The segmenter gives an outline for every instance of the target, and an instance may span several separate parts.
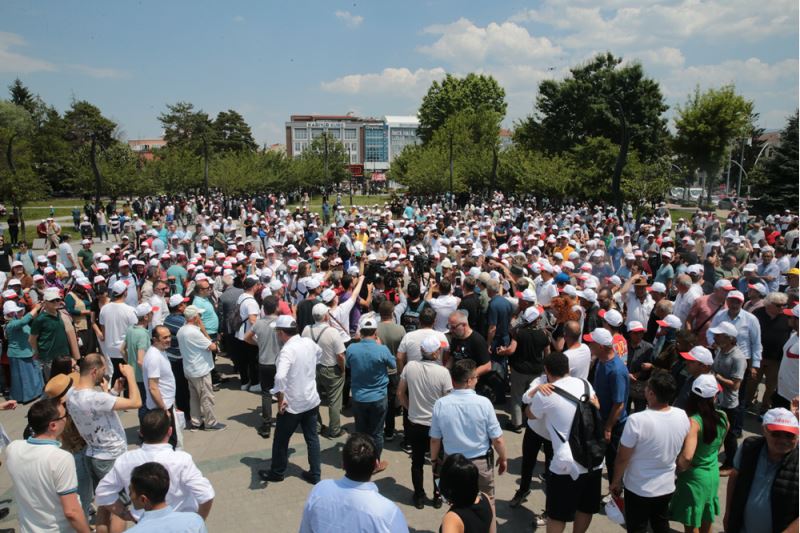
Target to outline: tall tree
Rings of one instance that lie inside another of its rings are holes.
[[[233,110],[219,112],[213,123],[214,137],[214,150],[218,153],[255,151],[258,147],[252,135],[251,129],[242,115]]]
[[[694,168],[706,173],[706,197],[709,204],[720,172],[724,166],[732,144],[738,139],[750,137],[753,129],[753,102],[737,94],[733,85],[727,85],[717,89],[710,89],[704,92],[697,88],[684,105],[678,106],[675,120],[676,134],[673,145],[676,152],[685,156]]]
[[[799,176],[798,167],[798,110],[789,119],[784,129],[781,133],[780,142],[765,163],[763,170],[763,183],[759,188],[759,197],[754,203],[754,208],[760,213],[774,213],[787,208],[796,209],[798,205],[798,180]]]
[[[168,148],[187,149],[192,150],[203,158],[203,174],[204,192],[208,192],[209,178],[209,166],[215,139],[215,130],[212,122],[207,114],[201,110],[195,111],[193,104],[186,102],[179,102],[172,105],[167,105],[167,112],[161,114],[159,118],[165,131],[165,140]]]
[[[115,141],[113,134],[117,126],[115,122],[103,116],[100,109],[86,101],[74,101],[64,117],[67,127],[67,139],[77,148],[88,146],[87,158],[95,179],[95,206],[99,206],[102,187],[102,175],[97,160],[98,152],[112,146]]]
[[[441,82],[434,81],[423,99],[419,109],[418,116],[420,121],[418,133],[424,144],[431,141],[435,132],[444,125],[447,119],[460,111],[486,109],[499,113],[501,120],[505,115],[507,107],[505,100],[505,91],[493,77],[488,75],[470,73],[462,79],[449,74]]]
[[[16,78],[12,84],[9,87],[11,98],[11,102],[25,109],[32,115],[34,114],[35,98],[33,94],[22,82],[19,78]]]
[[[339,184],[352,178],[348,169],[349,158],[343,144],[339,141],[324,133],[312,141],[308,149],[304,150],[300,156],[292,160],[290,173],[293,186],[302,188],[322,185],[327,187],[334,183]]]

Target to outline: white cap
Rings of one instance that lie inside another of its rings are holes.
[[[320,286],[320,282],[317,278],[313,277],[309,277],[305,279],[305,285],[307,289],[312,290],[317,288]]]
[[[146,303],[139,303],[135,308],[135,312],[137,317],[141,318],[154,311],[158,310],[158,308],[153,308],[150,304]]]
[[[329,288],[327,289],[326,289],[322,292],[321,297],[322,301],[326,303],[330,303],[336,296],[336,292]]]
[[[289,315],[280,315],[277,319],[270,324],[270,327],[281,329],[295,329],[297,326],[295,320]]]
[[[328,306],[323,303],[318,303],[313,306],[312,311],[312,316],[315,321],[319,321],[326,316],[329,311]]]
[[[368,330],[377,328],[377,321],[371,316],[367,315],[362,317],[359,322],[359,330]]]
[[[766,296],[768,293],[768,289],[766,285],[764,283],[758,282],[759,283],[752,284],[748,284],[748,288],[755,290],[761,294],[762,296]]]
[[[648,291],[653,292],[657,292],[662,294],[666,294],[667,293],[667,289],[665,285],[661,282],[654,282],[649,288],[648,286]]]
[[[185,309],[183,314],[186,319],[192,319],[202,314],[203,310],[199,307],[192,305],[188,305]]]
[[[720,387],[714,376],[710,374],[701,374],[700,376],[696,377],[692,384],[691,388],[692,392],[703,398],[707,399],[712,398],[720,391]]]
[[[44,301],[52,301],[61,298],[61,293],[59,289],[54,287],[44,289],[44,293],[43,297]]]
[[[713,363],[713,356],[710,351],[706,348],[702,346],[695,346],[688,352],[680,352],[680,355],[686,359],[696,361],[708,366],[711,366]]]
[[[713,335],[726,335],[732,338],[737,338],[737,331],[735,326],[730,322],[724,321],[717,326],[708,330]]]
[[[668,314],[664,319],[655,321],[659,326],[672,328],[675,329],[680,329],[682,325],[680,318],[673,314]]]
[[[572,285],[568,284],[564,286],[564,287],[560,292],[569,296],[573,297],[577,296],[577,292],[576,288]]]
[[[800,426],[797,417],[793,415],[790,411],[784,408],[775,408],[767,411],[763,416],[762,425],[771,431],[779,431],[791,433],[797,435],[800,431]]]
[[[544,309],[531,306],[526,309],[523,313],[522,317],[524,321],[528,324],[535,322],[541,315]]]
[[[601,310],[598,314],[610,325],[614,327],[620,327],[623,323],[623,318],[621,314],[616,310],[612,309],[607,311]]]
[[[431,334],[423,339],[420,344],[420,348],[423,353],[428,354],[432,354],[441,348],[441,343],[439,339],[435,334]]]
[[[182,303],[185,303],[189,301],[189,299],[182,296],[183,295],[177,294],[173,294],[175,295],[170,296],[168,303],[169,307],[176,307]]]
[[[112,293],[119,295],[123,294],[128,289],[128,285],[122,280],[118,280],[112,284],[111,289]]]
[[[594,290],[590,288],[585,289],[577,292],[577,296],[591,303],[597,303],[597,295]]]
[[[522,293],[521,298],[522,300],[527,302],[534,303],[536,302],[536,295],[535,291],[529,288],[526,288]]]
[[[636,320],[628,322],[627,326],[627,330],[630,332],[642,332],[646,331],[646,330],[645,326],[639,321],[634,321]]]
[[[6,315],[15,314],[19,312],[26,310],[24,307],[20,307],[16,302],[12,301],[6,301],[3,305],[3,314]]]
[[[717,289],[723,289],[727,291],[731,291],[734,290],[734,287],[728,279],[720,279],[715,283],[714,288]]]
[[[727,295],[727,299],[736,299],[742,302],[744,302],[745,298],[742,292],[741,292],[737,290],[732,290],[734,291],[730,291]]]
[[[607,329],[603,328],[597,328],[590,333],[584,335],[583,338],[586,342],[593,342],[603,346],[610,347],[612,344],[613,339],[611,333]]]

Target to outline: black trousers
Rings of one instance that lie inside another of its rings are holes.
[[[388,376],[389,380],[387,387],[387,399],[388,403],[384,429],[384,434],[388,436],[394,434],[396,429],[396,417],[398,413],[398,408],[396,405],[396,396],[399,380],[399,375],[395,373]]]
[[[526,424],[525,432],[523,437],[522,450],[522,461],[519,491],[524,492],[529,491],[532,480],[533,472],[535,468],[539,451],[543,448],[545,457],[545,475],[547,475],[550,463],[553,457],[553,450],[551,441],[543,438],[535,432]]]
[[[259,384],[258,347],[238,339],[234,339],[234,350],[233,359],[239,373],[242,386],[248,383],[251,387]]]
[[[190,403],[190,396],[187,378],[185,376],[182,361],[181,359],[170,359],[170,363],[174,376],[176,387],[175,403],[178,409],[184,412],[187,424],[191,424]]]
[[[649,524],[653,533],[666,533],[670,532],[669,519],[669,504],[673,493],[655,497],[642,497],[625,488],[624,494],[625,522],[627,533],[647,533]]]
[[[729,424],[729,428],[726,434],[723,442],[723,446],[725,454],[725,460],[722,466],[722,468],[732,467],[734,458],[738,447],[738,442],[735,431],[734,420],[738,413],[738,408],[734,408],[730,409],[722,408],[728,418]]]
[[[414,423],[409,421],[406,437],[411,446],[411,477],[415,496],[421,496],[425,495],[424,484],[425,453],[429,450],[430,439],[429,434],[430,426]],[[434,498],[439,496],[438,488],[436,483],[437,477],[435,469],[431,468],[433,478]]]

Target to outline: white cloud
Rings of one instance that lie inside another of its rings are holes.
[[[19,35],[14,33],[0,31],[0,72],[7,72],[17,74],[22,74],[41,71],[53,71],[57,70],[55,65],[47,61],[31,57],[12,51],[12,48],[23,47],[28,43]]]
[[[130,73],[126,71],[112,68],[96,67],[80,64],[68,64],[67,67],[71,69],[82,73],[94,78],[103,79],[118,79],[130,77]]]
[[[739,91],[752,98],[765,93],[765,88],[771,88],[783,86],[788,82],[796,88],[798,76],[798,63],[796,59],[788,59],[770,64],[756,58],[750,58],[745,60],[728,60],[718,64],[696,65],[674,70],[661,81],[666,96],[683,99],[699,85],[701,90],[733,83]]]
[[[335,12],[335,16],[339,19],[343,21],[345,25],[351,28],[356,28],[362,24],[364,19],[363,16],[352,14],[348,11],[339,10]]]
[[[419,68],[413,72],[407,68],[386,68],[378,73],[354,74],[347,75],[328,82],[322,82],[321,86],[324,91],[349,94],[422,94],[428,87],[432,81],[443,78],[446,71],[440,67],[429,69]]]
[[[663,66],[673,68],[678,68],[683,66],[685,62],[685,58],[682,52],[678,48],[670,47],[660,47],[660,48],[648,50],[633,54],[633,57],[642,61],[644,65]]]
[[[449,24],[432,25],[424,29],[425,33],[440,36],[433,44],[418,47],[418,51],[435,58],[466,67],[475,67],[486,62],[499,63],[512,63],[540,59],[551,58],[561,53],[561,49],[545,37],[534,37],[523,27],[513,22],[490,23],[485,27],[479,27],[467,19],[463,18]]]

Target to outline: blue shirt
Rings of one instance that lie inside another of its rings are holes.
[[[761,449],[745,507],[744,520],[742,531],[746,533],[756,533],[764,531],[772,531],[772,517],[771,494],[772,487],[775,477],[780,466],[780,462],[770,462],[767,455],[767,447],[765,442]],[[743,448],[739,447],[732,464],[738,471],[741,466],[741,452]]]
[[[379,494],[377,486],[371,482],[356,482],[345,477],[337,480],[324,480],[315,485],[308,497],[304,507],[299,533],[339,533],[360,532],[393,533],[408,533],[408,528],[405,517],[396,504]]]
[[[613,404],[622,403],[623,407],[617,423],[624,423],[627,418],[626,406],[629,392],[629,375],[627,367],[620,357],[615,356],[608,362],[599,361],[597,365],[593,384],[600,406],[600,415],[605,422],[608,418]]]
[[[203,310],[201,317],[201,319],[209,336],[213,336],[217,334],[219,329],[219,318],[214,307],[208,299],[200,296],[194,296],[192,304],[193,305]]]
[[[487,321],[489,326],[496,326],[496,329],[493,342],[494,346],[505,346],[510,342],[509,329],[511,317],[513,310],[512,304],[505,298],[499,295],[495,295],[489,302],[487,314]]]
[[[174,511],[169,505],[160,510],[146,511],[137,524],[127,531],[142,533],[150,532],[157,533],[206,533],[207,531],[204,521],[197,513],[189,512],[182,512]]]
[[[455,389],[449,394],[437,400],[434,405],[429,434],[432,438],[441,439],[446,454],[462,453],[468,459],[480,457],[488,452],[491,441],[502,436],[502,431],[491,403],[486,397],[478,396],[473,389]]]
[[[387,347],[376,343],[374,339],[363,339],[359,342],[352,344],[346,349],[346,366],[351,369],[351,389],[353,400],[360,402],[374,402],[384,399],[387,395],[388,377],[387,368],[396,368],[396,361]]]
[[[654,278],[654,282],[660,282],[665,284],[669,281],[673,279],[675,275],[674,270],[671,264],[662,264],[658,269]]]

